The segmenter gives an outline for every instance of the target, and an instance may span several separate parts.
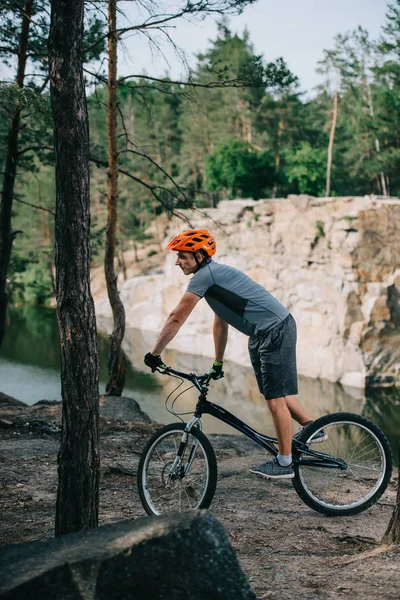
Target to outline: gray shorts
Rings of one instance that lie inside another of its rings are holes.
[[[294,319],[290,313],[281,323],[266,332],[250,337],[248,346],[251,361],[256,377],[260,391],[264,396],[266,400],[292,395],[297,395],[298,391],[296,357],[297,328]]]

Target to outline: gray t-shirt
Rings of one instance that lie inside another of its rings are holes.
[[[289,315],[289,311],[273,296],[263,287],[239,270],[229,266],[223,265],[209,259],[193,276],[186,290],[204,298],[215,313],[226,322],[248,336],[252,336],[269,330],[281,322]]]

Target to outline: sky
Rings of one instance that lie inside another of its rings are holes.
[[[291,70],[299,77],[301,89],[311,94],[313,88],[321,82],[321,76],[315,72],[318,60],[323,58],[323,50],[333,47],[333,41],[336,34],[352,30],[360,25],[368,31],[373,40],[380,35],[388,5],[386,0],[260,0],[245,9],[242,14],[230,18],[230,28],[236,33],[241,33],[247,27],[255,52],[262,55],[267,62],[283,57]],[[165,43],[163,49],[165,56],[150,51],[145,36],[136,34],[125,41],[125,50],[121,52],[118,67],[119,75],[127,75],[145,72],[149,75],[162,76],[168,71],[174,79],[184,76],[181,61]],[[195,54],[206,50],[210,39],[215,39],[217,31],[216,19],[210,17],[203,21],[195,23],[178,22],[176,27],[168,30],[177,45],[183,49],[190,65],[195,66]],[[133,12],[138,2],[122,2],[118,5],[125,11],[132,23],[137,22],[138,16]]]
[[[300,89],[306,93],[305,98],[313,95],[313,90],[322,80],[322,76],[316,73],[317,62],[323,58],[323,50],[333,48],[335,34],[351,31],[360,25],[368,31],[372,39],[376,39],[380,34],[389,2],[385,0],[259,0],[245,9],[241,15],[230,17],[229,26],[234,33],[242,34],[246,27],[256,54],[261,54],[267,63],[282,56],[290,69],[300,79]],[[165,41],[165,37],[158,34],[159,41],[164,41],[161,53],[150,49],[146,38],[141,32],[124,36],[124,46],[119,48],[118,76],[146,73],[151,76],[162,77],[168,73],[173,79],[186,78],[182,61]],[[190,66],[195,67],[197,54],[205,51],[217,34],[217,18],[209,17],[203,21],[191,22],[179,21],[168,29],[168,33],[183,51]],[[125,12],[131,24],[143,23],[148,13],[139,14],[140,5],[148,0],[122,0],[117,5]],[[183,4],[183,0],[150,0],[160,6],[160,12],[165,12],[167,6],[173,11]],[[0,80],[14,78],[15,72],[0,63]],[[127,26],[127,21],[120,18],[117,26]],[[153,29],[152,36],[158,35]]]

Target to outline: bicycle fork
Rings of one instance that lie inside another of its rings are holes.
[[[187,461],[182,473],[182,461],[188,444],[190,432],[193,426],[198,426],[201,431],[201,419],[198,417],[193,417],[190,422],[186,425],[176,456],[172,465],[168,479],[171,481],[173,478],[177,477],[182,479],[189,471],[191,466],[197,449],[198,443],[193,436],[194,441]]]

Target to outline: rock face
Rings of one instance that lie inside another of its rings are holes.
[[[71,600],[122,600],[126,599],[143,600],[252,600],[256,599],[241,569],[224,528],[211,514],[204,511],[194,511],[189,513],[175,514],[153,519],[148,518],[121,522],[96,529],[60,537],[46,543],[38,542],[9,546],[4,549],[0,558],[0,597],[6,600],[24,600],[28,598]]]
[[[385,383],[398,382],[400,374],[400,201],[371,198],[314,198],[306,196],[295,196],[285,199],[250,201],[223,201],[217,207],[206,211],[216,224],[205,218],[185,212],[193,226],[210,228],[215,233],[218,246],[216,260],[243,270],[280,300],[294,315],[298,328],[298,372],[304,376],[339,381],[348,386],[363,387],[367,383]],[[132,278],[121,285],[121,295],[127,314],[127,322],[130,327],[157,332],[186,289],[188,281],[174,265],[174,253],[160,254],[157,272]],[[205,302],[201,302],[170,346],[183,352],[213,356],[212,314]],[[226,358],[242,364],[249,364],[246,337],[230,328]],[[186,226],[174,218],[165,230],[166,241]],[[111,313],[107,298],[95,303],[98,316],[109,317]]]

